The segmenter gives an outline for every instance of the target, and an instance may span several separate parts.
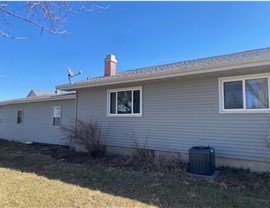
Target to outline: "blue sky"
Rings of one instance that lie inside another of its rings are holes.
[[[141,67],[164,64],[174,62],[261,48],[270,47],[270,2],[107,2],[99,2],[100,6],[110,4],[108,9],[97,9],[91,12],[80,13],[70,17],[66,27],[70,33],[65,36],[57,36],[45,33],[41,36],[38,28],[18,20],[10,19],[10,29],[15,35],[26,36],[27,40],[14,40],[0,37],[0,100],[4,100],[16,98],[25,97],[31,89],[36,89],[54,91],[54,86],[68,82],[66,70],[67,65],[75,71],[82,68],[83,74],[74,80],[78,80],[90,77],[103,76],[105,54],[115,54],[118,61],[117,68],[118,72]]]

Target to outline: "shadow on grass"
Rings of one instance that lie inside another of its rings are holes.
[[[38,144],[28,145],[0,140],[0,167],[9,168],[25,172],[33,173],[51,179],[61,180],[66,183],[73,184],[93,190],[98,190],[104,193],[136,200],[148,204],[155,205],[161,207],[253,207],[255,206],[266,207],[270,205],[269,192],[240,192],[236,190],[223,190],[217,185],[202,181],[188,180],[180,174],[165,174],[158,172],[151,172],[135,171],[131,168],[118,167],[107,162],[105,163],[90,160],[86,163],[79,163],[83,161],[69,162],[63,159],[52,157],[50,156],[59,150],[59,146],[49,145],[42,145]]]

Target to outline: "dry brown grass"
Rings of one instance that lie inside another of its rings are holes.
[[[98,190],[93,190],[70,184],[58,180],[54,180],[31,173],[27,173],[5,168],[0,168],[0,207],[4,208],[17,207],[66,207],[64,208],[71,207],[143,207],[148,205],[139,201],[119,196],[116,196],[102,192]]]

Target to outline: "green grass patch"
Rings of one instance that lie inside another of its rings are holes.
[[[0,207],[246,207],[270,207],[270,179],[269,174],[256,174],[241,170],[225,168],[221,170],[221,175],[217,181],[213,182],[202,181],[191,178],[181,172],[173,171],[164,171],[141,169],[140,168],[126,165],[107,158],[104,160],[80,160],[76,161],[58,157],[60,154],[58,146],[46,145],[28,145],[0,140]]]

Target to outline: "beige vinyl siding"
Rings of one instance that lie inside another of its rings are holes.
[[[67,99],[69,100],[52,101],[31,103],[17,104],[1,106],[0,109],[0,138],[8,139],[10,140],[29,141],[45,143],[58,144],[62,144],[63,133],[60,128],[54,127],[52,126],[53,106],[61,106],[62,111],[61,124],[64,125],[68,123],[75,115],[75,99]],[[23,121],[22,125],[17,125],[16,121],[17,117],[17,109],[23,109]]]
[[[148,148],[158,150],[187,153],[188,149],[195,145],[209,145],[215,147],[217,156],[223,157],[264,161],[270,159],[270,151],[266,149],[265,144],[266,135],[269,133],[268,121],[270,117],[268,113],[236,114],[219,114],[219,101],[218,78],[223,75],[213,73],[210,75],[168,79],[156,81],[141,82],[136,84],[128,85],[131,87],[142,86],[142,117],[107,117],[106,113],[107,107],[107,90],[122,87],[127,87],[127,85],[118,85],[111,87],[102,87],[83,89],[78,90],[78,119],[86,119],[96,118],[101,121],[105,131],[109,130],[107,138],[107,144],[116,146],[129,147],[132,143],[128,135],[134,131],[139,138],[144,138],[149,130]]]

